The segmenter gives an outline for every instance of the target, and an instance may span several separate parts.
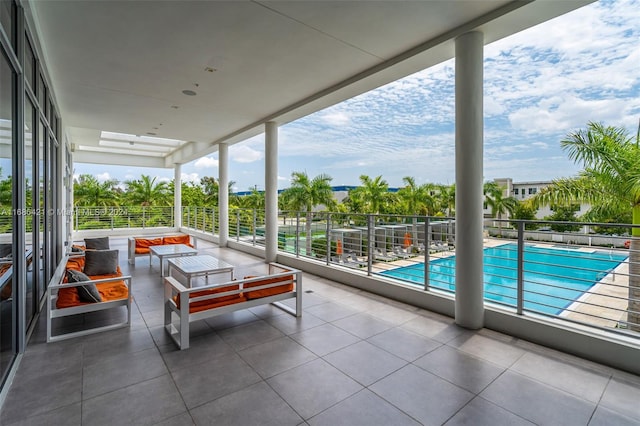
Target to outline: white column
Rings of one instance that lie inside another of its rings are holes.
[[[218,160],[219,173],[218,182],[219,186],[218,203],[219,215],[218,219],[219,227],[219,247],[227,247],[229,231],[229,214],[228,169],[228,144],[219,144],[219,162]]]
[[[474,31],[459,36],[455,42],[455,116],[456,216],[455,238],[456,242],[456,279],[455,320],[458,325],[472,329],[483,328],[484,318],[483,285],[483,105],[483,36],[481,32]]]
[[[179,229],[182,225],[182,213],[181,190],[181,164],[174,164],[174,222],[175,226]]]
[[[278,172],[278,164],[277,159],[278,149],[278,128],[276,122],[267,122],[265,126],[265,259],[268,263],[276,261],[278,246],[278,184],[277,180]]]

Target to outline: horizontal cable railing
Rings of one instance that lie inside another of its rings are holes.
[[[214,234],[218,234],[219,230],[219,224],[217,223],[218,209],[209,207],[185,206],[187,207],[182,207],[182,226],[203,232]]]
[[[640,241],[630,237],[632,227],[627,224],[610,224],[486,219],[484,230],[484,266],[483,281],[485,301],[520,314],[544,316],[634,335],[640,330],[640,274],[632,271],[640,270]],[[365,275],[383,278],[392,286],[394,282],[428,291],[455,295],[456,241],[454,218],[342,213],[282,211],[279,215],[278,232],[278,247],[280,251]],[[265,246],[265,216],[263,210],[247,209],[229,209],[229,239],[258,246]],[[182,227],[215,234],[219,231],[217,208],[184,207],[182,211]],[[90,210],[87,218],[76,217],[76,223],[118,224],[113,214],[102,215]],[[127,207],[127,227],[132,222],[149,224],[154,214],[149,210],[133,215]],[[165,208],[164,214],[170,221],[173,217],[173,208]]]
[[[91,230],[133,228],[174,227],[174,210],[172,206],[115,206],[113,207],[75,207],[73,211],[73,222],[74,230],[78,231],[83,230]]]

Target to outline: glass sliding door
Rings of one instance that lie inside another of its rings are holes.
[[[45,288],[45,281],[48,273],[46,261],[48,257],[45,239],[46,231],[45,198],[45,162],[46,144],[45,127],[42,121],[39,120],[37,139],[37,183],[37,206],[34,212],[37,219],[38,226],[37,245],[37,251],[39,259],[37,273],[37,286],[39,294],[44,294]]]
[[[38,258],[33,256],[38,241],[36,216],[33,214],[34,210],[34,206],[38,206],[37,197],[37,191],[34,191],[33,182],[37,182],[37,175],[34,166],[34,158],[37,162],[37,144],[34,143],[34,124],[35,110],[27,95],[25,102],[25,121],[24,125],[25,129],[25,203],[26,207],[25,224],[26,236],[25,245],[27,258],[25,263],[26,269],[26,280],[25,321],[28,326],[33,319],[37,311],[38,296],[35,293],[35,278],[33,273],[34,269],[38,267]]]
[[[13,263],[15,252],[13,245],[13,218],[18,209],[13,204],[13,193],[18,183],[12,180],[15,143],[14,123],[15,115],[14,107],[16,75],[3,51],[0,48],[0,385],[4,383],[7,373],[15,358],[17,345],[15,335],[17,326],[14,314],[16,310],[16,292],[13,276]]]

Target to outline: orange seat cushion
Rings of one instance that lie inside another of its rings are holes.
[[[253,282],[244,284],[244,289],[271,284],[279,282],[283,282],[283,284],[281,285],[259,290],[250,291],[246,291],[243,293],[247,299],[255,299],[283,293],[293,291],[294,287],[293,282],[293,275],[283,276],[284,277],[268,278],[263,279]],[[245,279],[256,278],[252,276],[246,276]]]
[[[68,259],[66,267],[66,269],[71,269],[79,271],[83,271],[85,264],[85,257],[83,256],[79,256],[77,257],[73,257]]]
[[[163,239],[159,237],[160,238],[153,238],[149,239],[143,238],[135,238],[135,253],[149,253],[149,247],[152,246],[163,245]]]
[[[4,286],[0,292],[0,300],[6,300],[11,297],[12,293],[12,284],[10,279],[7,279]],[[13,265],[9,263],[5,263],[7,264],[1,264],[0,267],[0,277],[6,273],[10,268]]]
[[[126,299],[128,296],[128,288],[124,281],[118,281],[114,282],[102,283],[95,284],[102,298],[102,302],[106,302],[114,300]],[[67,288],[59,288],[56,306],[59,309],[90,304],[92,303],[81,301],[77,290],[74,286]]]
[[[3,263],[5,264],[0,264],[0,276],[4,274],[12,265],[11,263]]]
[[[203,311],[214,308],[241,302],[246,301],[246,299],[241,293],[198,301],[192,302],[189,303],[189,312],[192,313]],[[190,293],[190,298],[194,298],[204,296],[231,291],[235,291],[239,290],[239,285],[231,285],[227,286],[219,287],[212,289],[204,290]],[[175,295],[173,299],[180,310],[180,300],[179,295]]]
[[[163,244],[165,245],[180,244],[184,244],[193,247],[191,243],[190,236],[188,235],[181,235],[179,236],[168,236],[163,238]]]
[[[96,287],[101,296],[103,302],[128,298],[128,287],[124,281],[113,281],[115,282],[100,283],[96,284]],[[58,296],[56,306],[58,309],[89,304],[91,303],[81,301],[76,287],[63,288],[58,289]],[[91,280],[111,278],[116,278],[122,276],[122,275],[119,265],[115,274],[109,274],[93,276],[89,276]],[[67,282],[66,273],[63,282]]]

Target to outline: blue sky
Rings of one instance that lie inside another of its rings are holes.
[[[600,1],[502,40],[485,46],[484,78],[485,82],[484,180],[510,176],[515,182],[544,180],[575,175],[579,170],[560,149],[559,141],[570,132],[585,127],[588,121],[601,121],[608,125],[624,126],[635,136],[640,116],[640,0]],[[360,175],[381,176],[392,186],[402,186],[403,176],[413,176],[418,183],[454,183],[454,61],[450,60],[283,126],[279,130],[279,188],[288,188],[292,171],[305,171],[312,177],[323,172],[333,177],[332,185],[358,185]],[[236,182],[235,191],[243,191],[255,186],[264,190],[264,134],[230,147],[230,179]],[[96,170],[101,166],[75,164],[75,174],[90,173],[102,179],[113,178],[123,181],[145,174],[168,180],[173,178],[173,169],[109,168],[109,172]],[[217,176],[217,153],[182,166],[183,179],[196,181],[203,176]]]

